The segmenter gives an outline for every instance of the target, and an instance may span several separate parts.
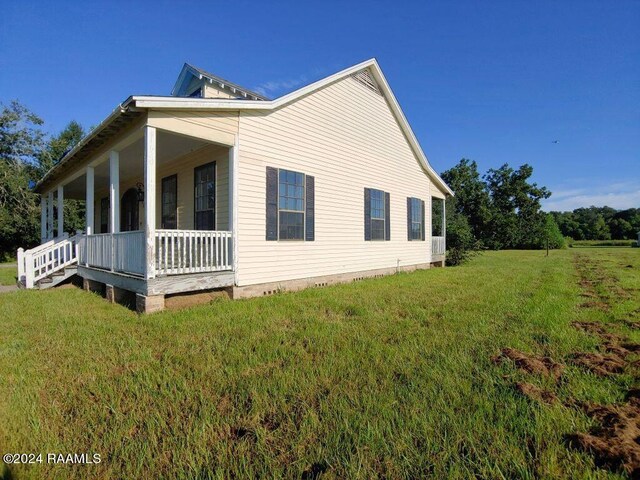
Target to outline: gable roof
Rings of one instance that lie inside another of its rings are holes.
[[[233,93],[238,95],[238,98],[253,100],[269,100],[268,98],[254,91],[248,89],[190,64],[185,62],[181,71],[171,92],[171,95],[178,97],[185,95],[185,91],[193,77],[200,79],[204,79],[212,84],[216,84],[219,88],[231,91]]]
[[[75,157],[82,157],[86,150],[95,149],[95,143],[103,141],[102,136],[111,129],[112,124],[130,116],[141,109],[153,109],[194,110],[202,111],[213,110],[276,110],[302,97],[363,70],[367,69],[375,81],[379,90],[387,100],[388,104],[420,164],[438,187],[447,194],[453,196],[454,192],[450,188],[431,166],[397,101],[376,59],[372,58],[317,81],[271,101],[265,97],[255,100],[240,98],[225,99],[212,98],[146,96],[132,96],[128,98],[114,110],[112,114],[93,130],[56,164],[35,187],[35,192],[42,192],[44,186],[58,172],[69,168],[70,161]],[[207,73],[185,63],[173,91],[180,88],[189,74],[202,75],[217,82],[223,82],[239,91],[256,96],[260,95]]]
[[[439,187],[452,197],[454,193],[431,166],[405,116],[382,71],[376,59],[372,58],[317,81],[273,100],[252,101],[248,100],[164,97],[132,97],[137,107],[158,109],[167,108],[175,109],[218,110],[271,110],[280,108],[304,96],[312,93],[326,86],[368,68],[379,89],[386,99],[410,145],[425,170]]]

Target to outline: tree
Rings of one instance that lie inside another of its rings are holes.
[[[535,183],[528,183],[533,171],[530,165],[525,164],[515,170],[506,164],[497,169],[490,169],[484,177],[490,197],[491,216],[489,236],[482,241],[489,247],[494,249],[509,248],[535,248],[537,242],[536,235],[543,227],[545,216],[541,211],[541,200],[549,197],[552,193],[545,187],[540,187]]]
[[[71,121],[60,133],[49,138],[44,149],[39,156],[39,177],[41,178],[57,163],[63,158],[65,154],[78,144],[85,134],[83,127],[77,121]],[[64,228],[66,232],[75,233],[76,230],[83,229],[85,225],[85,204],[84,200],[64,199]]]
[[[3,105],[0,114],[0,258],[14,257],[17,246],[31,247],[37,244],[39,236],[37,196],[32,192],[31,188],[37,178],[38,158],[42,151],[44,142],[44,133],[41,128],[43,122],[40,118],[18,102],[14,101],[7,106]]]
[[[445,207],[446,211],[446,242],[447,250],[446,261],[447,265],[459,265],[465,262],[477,253],[480,248],[479,242],[474,235],[472,229],[466,216],[459,212],[456,207],[457,199],[455,196],[446,201]]]
[[[490,201],[487,189],[479,174],[476,162],[466,159],[461,159],[457,165],[450,169],[442,173],[442,178],[456,194],[455,201],[451,203],[455,206],[453,212],[459,213],[465,217],[473,235],[477,239],[484,239],[487,235],[491,218]]]
[[[40,235],[40,212],[39,199],[32,189],[36,182],[71,148],[78,143],[84,133],[81,126],[76,122],[72,122],[59,134],[48,139],[42,127],[44,121],[16,100],[7,105],[3,105],[0,114],[0,258],[13,257],[19,247],[29,248],[38,244]],[[72,232],[83,225],[84,211],[84,203],[76,200],[64,200],[66,230]]]

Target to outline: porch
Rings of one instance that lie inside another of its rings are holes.
[[[107,148],[100,148],[73,171],[58,176],[56,186],[41,192],[41,233],[42,245],[30,250],[18,252],[19,278],[25,288],[45,288],[51,277],[72,266],[82,278],[144,295],[159,295],[230,286],[234,283],[235,240],[233,232],[234,216],[234,177],[236,157],[235,137],[202,131],[192,132],[185,125],[164,129],[160,120],[147,117],[140,121],[134,121],[121,132],[108,132]],[[65,232],[64,198],[85,200],[86,212],[84,229],[71,236]]]

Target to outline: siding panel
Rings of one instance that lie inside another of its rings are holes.
[[[273,112],[241,112],[239,121],[238,228],[238,285],[246,285],[381,268],[430,263],[430,196],[437,190],[421,167],[388,106],[385,99],[350,78],[346,78]],[[266,166],[296,170],[315,177],[315,242],[265,241]],[[389,224],[390,242],[365,242],[365,222],[363,216],[365,209],[364,189],[372,186],[390,193]],[[429,204],[425,205],[427,242],[407,242],[406,197],[427,198]]]

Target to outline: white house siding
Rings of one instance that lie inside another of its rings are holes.
[[[228,148],[220,146],[209,145],[189,153],[163,165],[158,166],[156,181],[156,228],[161,228],[161,179],[177,173],[178,210],[178,229],[194,229],[194,168],[215,161],[216,165],[216,230],[229,230],[228,220],[229,216],[228,199],[228,162],[229,154]],[[100,232],[100,202],[102,198],[108,196],[108,188],[96,189],[94,209],[96,234]],[[120,182],[120,196],[124,195],[127,190],[143,180],[142,176]],[[140,229],[143,229],[144,215],[144,202],[140,207],[139,217]]]
[[[431,257],[430,222],[432,183],[420,165],[383,97],[350,78],[346,78],[271,113],[241,112],[239,134],[238,215],[238,261],[237,282],[239,286],[369,270],[430,263]],[[315,177],[315,241],[265,241],[266,218],[265,211],[266,166],[298,171]],[[390,193],[391,241],[364,241],[364,187],[380,189]],[[425,201],[426,223],[426,241],[407,241],[407,197],[417,197]]]

